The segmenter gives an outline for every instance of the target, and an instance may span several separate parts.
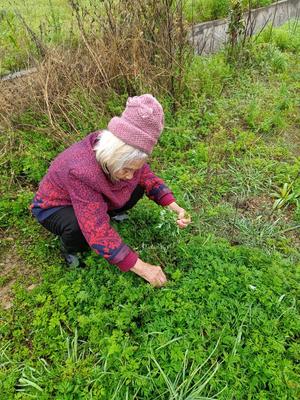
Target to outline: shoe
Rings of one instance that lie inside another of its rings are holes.
[[[111,216],[111,220],[118,222],[122,222],[130,217],[126,214],[128,213],[121,213],[116,215],[112,217]]]
[[[61,253],[64,258],[66,262],[68,267],[78,267],[80,264],[79,257],[78,259],[77,255],[69,253],[64,244],[61,238],[60,239],[60,247]]]
[[[77,256],[73,254],[63,254],[63,255],[68,266],[69,267],[78,267],[80,264],[80,262]]]

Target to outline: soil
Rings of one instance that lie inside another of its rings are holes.
[[[273,204],[273,200],[266,196],[257,196],[255,197],[239,200],[236,203],[236,207],[246,213],[255,214],[266,213],[267,209],[270,213],[271,212]]]

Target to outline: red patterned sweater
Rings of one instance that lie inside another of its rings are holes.
[[[128,271],[136,263],[138,255],[124,243],[119,235],[110,225],[108,211],[122,208],[130,198],[132,193],[138,184],[143,187],[147,196],[158,204],[166,206],[176,200],[170,189],[164,184],[163,180],[153,174],[148,164],[145,163],[143,167],[135,172],[131,180],[122,180],[113,183],[103,171],[96,159],[93,148],[100,132],[98,131],[90,134],[82,140],[74,144],[57,156],[51,164],[49,170],[40,183],[38,190],[31,205],[32,211],[49,209],[62,206],[72,205],[80,227],[91,248],[106,259],[109,263],[117,265],[123,271]]]

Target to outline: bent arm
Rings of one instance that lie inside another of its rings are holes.
[[[148,164],[145,164],[142,168],[142,172],[140,180],[140,184],[145,190],[147,196],[158,204],[162,206],[166,206],[174,202],[175,202],[175,198],[171,190],[168,188],[163,180],[155,175],[151,170]]]
[[[139,256],[124,243],[119,235],[110,225],[110,219],[107,210],[107,205],[101,194],[90,187],[71,173],[70,172],[69,177],[68,189],[74,210],[76,216],[81,230],[90,247],[96,251],[99,255],[103,257],[111,264],[117,265],[123,271],[127,271],[134,266]]]

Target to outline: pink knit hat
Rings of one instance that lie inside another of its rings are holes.
[[[146,94],[139,96],[129,97],[127,101],[125,110],[120,117],[113,117],[108,124],[108,130],[111,132],[125,143],[146,153],[150,154],[158,139],[164,127],[164,114],[163,109],[159,102],[150,94]]]

